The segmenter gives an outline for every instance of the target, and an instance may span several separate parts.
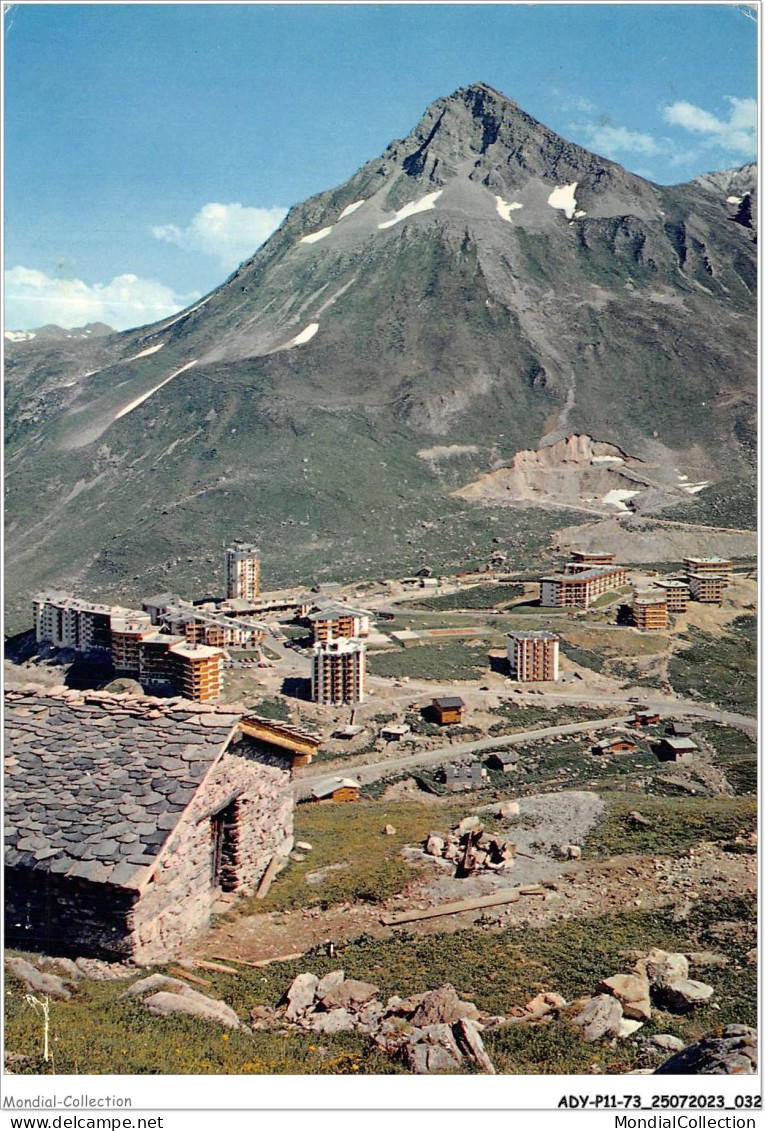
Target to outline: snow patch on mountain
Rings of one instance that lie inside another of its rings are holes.
[[[365,202],[363,198],[346,206],[340,214],[338,221],[350,215],[360,208]]]
[[[164,347],[165,343],[163,342],[153,346],[149,347],[138,353],[128,358],[124,359],[127,362],[136,360],[140,358],[154,354]]]
[[[548,204],[553,208],[563,210],[565,215],[569,220],[573,219],[576,209],[576,203],[575,194],[578,184],[577,180],[569,185],[557,186],[548,197]]]
[[[333,229],[333,225],[330,225],[307,235],[301,238],[299,242],[310,244],[317,242],[327,237]]]
[[[629,510],[623,501],[640,493],[639,491],[633,491],[621,489],[612,489],[602,498],[602,502],[616,507],[623,512]]]
[[[417,201],[409,203],[397,211],[392,219],[378,224],[378,229],[385,229],[391,227],[402,220],[421,212],[429,210],[435,207],[435,202],[442,194],[443,190],[438,190],[424,196]]]
[[[312,339],[318,331],[319,327],[319,322],[312,322],[307,326],[284,346],[279,348],[285,349],[289,349],[306,343]]]
[[[176,377],[198,363],[196,359],[186,364],[174,372],[157,385],[131,402],[117,413],[113,416],[115,421],[125,416],[147,400]]]
[[[511,203],[507,202],[500,196],[496,194],[495,199],[497,212],[505,221],[512,223],[511,217],[510,213],[523,207],[521,203],[515,202]]]

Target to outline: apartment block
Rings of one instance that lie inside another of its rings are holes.
[[[656,583],[657,587],[664,591],[666,598],[668,612],[685,612],[690,598],[690,590],[687,583],[679,580],[663,580]]]
[[[252,600],[256,600],[260,594],[260,550],[252,544],[237,542],[225,550],[226,591],[227,598]]]
[[[688,582],[692,599],[704,603],[716,603],[721,604],[723,600],[723,592],[726,585],[726,578],[722,576],[688,573]]]
[[[339,638],[356,638],[369,635],[370,621],[369,615],[359,610],[341,606],[334,606],[309,615],[306,619],[310,628],[313,643],[326,643]]]
[[[33,600],[36,639],[37,643],[48,642],[58,647],[84,652],[96,649],[109,650],[111,646],[111,628],[112,618],[129,617],[135,616],[141,618],[142,614],[122,607],[92,603],[59,591],[50,591],[37,595]]]
[[[111,651],[113,664],[116,675],[138,678],[140,671],[140,642],[155,632],[148,615],[135,614],[133,617],[111,616]]]
[[[220,694],[223,651],[219,648],[198,644],[191,644],[185,641],[171,647],[170,651],[174,668],[174,681],[179,693],[186,698],[202,702],[218,698]]]
[[[324,643],[317,643],[313,648],[311,691],[313,701],[320,704],[351,704],[363,702],[364,696],[365,672],[365,646],[360,640],[342,638]]]
[[[723,577],[725,584],[730,584],[732,577],[732,561],[716,557],[700,558],[688,557],[683,560],[688,578],[692,575],[700,577]]]
[[[266,631],[265,624],[247,618],[229,616],[219,612],[214,604],[195,605],[179,600],[177,604],[165,607],[159,616],[159,623],[166,631],[184,637],[188,643],[223,648],[232,647],[240,649],[256,648],[263,641]]]
[[[634,625],[641,631],[650,631],[666,629],[668,624],[667,611],[667,598],[663,591],[655,590],[647,591],[634,591],[632,608]]]
[[[522,631],[507,633],[507,655],[510,665],[512,679],[525,682],[550,681],[558,680],[559,675],[559,637],[552,633],[543,631]]]
[[[571,561],[565,565],[564,570],[566,574],[580,573],[586,570],[597,567],[609,567],[615,565],[616,553],[601,551],[571,550]]]
[[[221,649],[190,643],[180,636],[155,631],[139,641],[139,680],[146,688],[171,685],[180,695],[199,702],[219,697],[223,654]]]
[[[547,607],[580,607],[586,609],[598,596],[624,585],[626,581],[626,572],[623,568],[615,566],[605,566],[586,569],[574,574],[555,574],[540,578],[540,605]]]

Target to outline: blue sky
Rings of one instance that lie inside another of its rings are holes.
[[[40,5],[21,2],[5,16],[6,327],[22,329],[52,321],[69,326],[100,319],[120,329],[163,317],[214,287],[273,230],[290,205],[341,182],[415,125],[430,102],[472,82],[486,81],[560,134],[661,183],[678,183],[710,170],[737,166],[756,157],[757,25],[749,5],[643,4],[416,4]]]

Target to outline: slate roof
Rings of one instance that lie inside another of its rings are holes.
[[[27,689],[5,690],[5,864],[130,887],[138,887],[212,765],[224,751],[240,716],[181,699],[164,700],[93,692],[37,692]]]
[[[444,697],[433,698],[433,704],[438,707],[443,708],[453,708],[464,707],[464,702],[459,696],[444,696]]]

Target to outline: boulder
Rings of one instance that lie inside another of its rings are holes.
[[[661,1002],[669,1009],[675,1012],[686,1012],[709,1001],[714,992],[712,987],[702,982],[690,979],[683,979],[665,987],[660,992]]]
[[[353,1016],[345,1009],[339,1008],[325,1013],[316,1013],[311,1016],[309,1026],[312,1031],[328,1034],[349,1031],[353,1029],[355,1024]]]
[[[503,804],[499,810],[499,815],[503,818],[508,818],[518,816],[520,813],[520,808],[519,804],[516,800],[515,802],[507,802]]]
[[[327,991],[324,996],[322,1002],[324,1009],[328,1010],[339,1007],[345,1008],[350,1007],[357,1007],[363,1005],[377,995],[379,991],[378,987],[372,984],[353,979],[345,979]]]
[[[582,850],[580,846],[571,844],[566,846],[565,851],[567,858],[571,860],[580,860],[582,855]]]
[[[84,976],[82,971],[72,959],[61,957],[46,957],[41,958],[38,964],[39,968],[45,970],[52,970],[62,976],[77,982]]]
[[[687,979],[689,970],[688,961],[684,954],[667,952],[659,948],[653,948],[642,962],[637,963],[636,970],[645,974],[652,988],[662,988],[680,980]]]
[[[109,981],[127,979],[135,976],[136,967],[117,962],[112,963],[92,958],[78,957],[75,961],[77,966],[88,979],[96,981]]]
[[[405,1058],[410,1071],[415,1074],[437,1074],[461,1071],[460,1061],[455,1059],[447,1050],[437,1045],[430,1045],[423,1042],[413,1044],[406,1044],[405,1049]]]
[[[147,993],[162,989],[174,992],[183,992],[188,991],[192,988],[185,982],[179,979],[166,976],[159,973],[155,973],[133,983],[119,996],[118,1000],[128,999],[141,996]]]
[[[421,996],[412,1016],[412,1023],[416,1026],[423,1026],[443,1023],[450,1025],[463,1018],[478,1018],[480,1012],[473,1003],[461,1001],[454,986],[448,983]]]
[[[389,836],[396,835],[396,828],[390,824],[386,824],[383,829],[383,834]]]
[[[425,852],[429,855],[436,857],[442,856],[445,845],[444,839],[437,835],[431,834],[426,841]]]
[[[451,1026],[443,1023],[438,1023],[422,1027],[418,1033],[417,1040],[433,1045],[437,1045],[445,1049],[455,1060],[459,1061],[462,1055]]]
[[[496,1074],[496,1071],[486,1051],[476,1022],[463,1016],[454,1027],[455,1035],[458,1043],[469,1058],[475,1062],[481,1070],[487,1074]]]
[[[658,1034],[649,1038],[649,1043],[662,1051],[675,1053],[683,1050],[686,1046],[684,1041],[674,1035],[668,1034]]]
[[[307,972],[299,975],[294,979],[286,993],[287,1008],[285,1016],[289,1020],[294,1020],[314,1003],[315,993],[319,980],[315,974]]]
[[[689,961],[690,965],[702,968],[724,968],[730,965],[730,958],[726,955],[711,951],[702,951],[700,952],[689,952],[687,956]]]
[[[616,1036],[620,1038],[625,1038],[631,1036],[638,1030],[642,1028],[643,1022],[636,1020],[623,1017],[618,1030]]]
[[[282,1025],[282,1017],[277,1011],[267,1006],[254,1006],[250,1012],[250,1025],[253,1030],[258,1031],[267,1030]]]
[[[68,983],[58,975],[43,972],[39,970],[23,958],[10,957],[5,960],[6,968],[23,981],[28,992],[61,1000],[69,1000],[72,995],[73,983]]]
[[[650,993],[649,981],[645,977],[635,974],[621,974],[602,980],[597,987],[600,993],[610,994],[620,1001],[625,1017],[640,1021],[649,1021],[651,1016]]]
[[[144,1004],[151,1013],[160,1016],[184,1015],[219,1024],[231,1029],[240,1029],[240,1023],[236,1013],[226,1004],[190,989],[183,993],[173,993],[161,991],[143,1000]]]
[[[655,1074],[707,1074],[722,1075],[733,1074],[740,1075],[757,1073],[757,1032],[748,1026],[732,1024],[725,1027],[721,1036],[708,1036],[678,1052],[656,1069]]]
[[[619,1031],[623,1016],[622,1004],[615,998],[607,994],[600,994],[590,999],[581,1011],[573,1020],[573,1024],[582,1030],[582,1037],[586,1042],[591,1043],[606,1036],[616,1036]]]
[[[527,1014],[538,1017],[545,1016],[564,1007],[567,1003],[563,997],[555,993],[549,992],[545,992],[539,994],[528,1002],[523,1008]]]
[[[318,982],[315,989],[315,996],[317,1000],[322,1001],[327,993],[343,982],[345,977],[343,970],[337,970],[328,973],[321,978]]]
[[[483,830],[483,826],[478,816],[473,815],[465,818],[455,826],[454,831],[460,837],[468,833],[480,834]]]

